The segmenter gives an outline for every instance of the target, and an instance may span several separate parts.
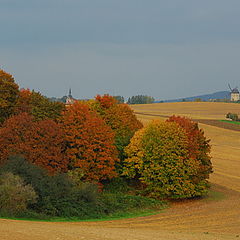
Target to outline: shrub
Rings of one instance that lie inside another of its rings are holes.
[[[187,132],[176,123],[170,122],[153,121],[147,126],[135,133],[134,137],[131,139],[131,143],[127,146],[125,150],[128,157],[125,161],[125,165],[124,174],[131,178],[138,178],[145,186],[145,193],[153,197],[176,198],[187,198],[204,195],[207,190],[207,182],[205,179],[196,183],[191,176],[195,176],[198,174],[199,166],[199,162],[194,159],[189,157],[188,142]]]
[[[226,116],[226,118],[228,118],[234,121],[239,121],[239,118],[237,114],[235,113],[228,113]]]
[[[118,177],[118,178],[111,179],[110,181],[105,181],[104,184],[104,192],[115,193],[126,193],[131,190],[131,189],[130,185],[126,179],[122,177]]]
[[[28,184],[28,185],[25,184],[22,178],[9,172],[5,172],[7,173],[3,173],[0,177],[0,213],[5,214],[11,215],[15,215],[20,213],[26,210],[28,205],[36,202],[37,198],[37,195],[32,186]]]
[[[47,170],[42,169],[37,166],[30,163],[20,156],[11,156],[7,162],[0,168],[0,173],[3,173],[11,171],[13,174],[18,175],[28,184],[32,185],[38,195],[38,201],[30,205],[30,209],[39,213],[45,214],[49,216],[80,216],[82,213],[82,208],[86,207],[86,203],[90,206],[96,205],[96,203],[98,196],[98,190],[97,185],[90,183],[85,183],[77,184],[70,179],[66,174],[58,174],[53,176],[49,176],[46,171]]]

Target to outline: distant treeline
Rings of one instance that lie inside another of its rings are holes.
[[[130,104],[147,104],[152,103],[156,100],[153,97],[145,95],[137,95],[135,96],[129,97],[127,103]],[[50,101],[55,102],[60,102],[65,103],[67,98],[67,96],[63,96],[62,98],[54,98],[56,97],[49,98]],[[119,95],[117,96],[113,96],[117,101],[119,103],[124,103],[125,101],[124,97]]]
[[[156,100],[153,97],[145,95],[136,95],[138,96],[133,96],[130,98],[129,98],[127,103],[130,104],[147,104],[152,103]]]

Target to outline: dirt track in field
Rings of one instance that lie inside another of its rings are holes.
[[[50,240],[54,239],[63,240],[76,240],[80,239],[93,240],[148,240],[205,240],[240,239],[240,132],[200,123],[200,127],[203,128],[207,137],[211,139],[214,171],[210,179],[213,191],[218,193],[201,200],[192,200],[172,203],[172,207],[157,215],[153,216],[131,219],[102,222],[80,223],[55,223],[33,222],[9,220],[0,220],[0,240]],[[150,115],[138,115],[139,119],[146,122],[154,118],[161,118],[174,114],[188,116],[194,119],[208,119],[214,120],[223,119],[227,112],[233,112],[240,113],[240,105],[236,104],[212,103],[170,103],[166,104],[162,103],[161,104],[145,105],[137,105],[133,107],[136,112],[148,113]],[[159,115],[154,117],[151,114]]]

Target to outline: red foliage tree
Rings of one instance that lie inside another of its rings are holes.
[[[198,123],[195,122],[188,118],[179,116],[172,116],[166,121],[171,122],[175,122],[181,126],[186,131],[188,139],[188,144],[189,158],[195,160],[199,163],[199,167],[198,174],[194,176],[194,178],[196,182],[209,178],[209,175],[212,171],[212,167],[210,154],[210,150],[211,148],[209,142],[210,142],[204,135],[204,131],[198,127]]]
[[[117,100],[113,97],[107,94],[106,94],[102,96],[101,95],[97,95],[95,98],[96,101],[100,103],[100,104],[103,109],[107,109],[111,107],[116,104],[117,104]]]
[[[81,180],[88,181],[99,181],[105,179],[110,179],[116,175],[115,168],[115,164],[118,160],[116,156],[117,154],[114,144],[114,134],[110,127],[106,125],[104,121],[95,111],[91,110],[87,104],[79,102],[76,102],[64,111],[62,118],[62,122],[65,134],[66,146],[66,156],[70,162],[69,169],[79,169],[82,171],[83,175]]]
[[[54,174],[56,172],[66,171],[67,167],[67,162],[64,157],[63,150],[63,132],[58,124],[51,120],[46,120],[35,122],[33,121],[33,117],[24,112],[20,114],[12,117],[5,121],[0,131],[0,162],[4,163],[9,156],[19,154],[23,155],[28,161],[44,168],[48,170],[50,174]]]
[[[31,112],[31,98],[32,92],[28,89],[20,89],[19,96],[16,103],[15,108],[15,113],[20,113],[25,112],[30,114]]]

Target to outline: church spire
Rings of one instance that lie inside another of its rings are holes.
[[[69,89],[69,93],[68,97],[72,98],[72,92],[70,87]]]

